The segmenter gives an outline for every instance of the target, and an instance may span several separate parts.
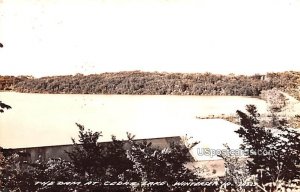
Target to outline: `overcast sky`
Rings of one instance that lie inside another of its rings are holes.
[[[38,76],[83,73],[97,73],[111,71],[125,71],[134,70],[153,71],[186,72],[240,73],[248,74],[290,70],[300,71],[300,0],[135,0],[0,0],[0,41],[4,46],[0,51],[0,75],[31,75]]]

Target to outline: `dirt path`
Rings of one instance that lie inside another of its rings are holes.
[[[290,116],[294,116],[298,114],[300,114],[300,101],[299,101],[293,97],[288,94],[284,92],[280,92],[287,98],[287,106],[284,108],[283,113],[285,113],[285,114]]]

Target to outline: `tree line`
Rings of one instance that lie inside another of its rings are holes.
[[[262,90],[267,90],[275,88],[289,93],[299,99],[298,88],[300,81],[300,72],[294,72],[268,73],[265,75],[258,74],[249,76],[232,74],[228,75],[224,75],[208,73],[167,73],[151,72],[129,71],[127,72],[107,73],[87,75],[80,74],[64,76],[53,76],[38,78],[27,78],[20,81],[11,86],[14,91],[29,93],[52,93],[59,94],[63,93],[74,94],[124,94],[147,95],[219,95],[242,96],[259,96]]]

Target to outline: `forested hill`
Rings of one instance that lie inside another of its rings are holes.
[[[289,93],[299,98],[298,87],[300,84],[300,72],[293,72],[269,73],[265,75],[254,75],[250,76],[240,75],[222,75],[207,73],[166,73],[152,72],[131,71],[127,72],[107,73],[88,75],[81,74],[65,76],[56,76],[37,78],[27,78],[20,81],[11,86],[12,90],[20,92],[33,93],[60,93],[83,94],[125,94],[158,95],[229,95],[252,96],[258,96],[262,90],[266,90],[276,88]]]

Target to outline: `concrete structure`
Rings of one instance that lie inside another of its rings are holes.
[[[50,158],[61,158],[65,160],[70,160],[66,152],[70,152],[74,149],[74,145],[57,145],[53,146],[44,146],[40,147],[20,148],[11,149],[14,151],[21,151],[24,153],[29,154],[27,160],[31,162],[33,162],[39,159],[43,160],[47,160]],[[162,149],[169,146],[171,142],[180,142],[182,138],[178,137],[167,137],[165,138],[157,138],[145,139],[135,140],[138,142],[142,142],[146,140],[147,142],[151,142],[153,146],[157,147]],[[102,142],[99,144],[104,145],[110,142]],[[126,143],[124,147],[125,149],[126,147]]]
[[[225,149],[224,145],[225,143],[229,145],[231,149],[238,149],[242,141],[234,131],[238,129],[239,126],[224,120],[218,119],[214,119],[200,120],[195,118],[190,120],[188,124],[182,124],[177,122],[177,126],[183,129],[179,129],[175,128],[171,130],[167,127],[158,131],[153,130],[155,129],[148,129],[147,126],[151,126],[155,127],[158,126],[156,121],[148,122],[142,126],[138,127],[147,127],[143,129],[136,129],[132,132],[137,134],[137,141],[145,141],[152,142],[153,146],[164,148],[169,146],[172,141],[181,142],[188,144],[195,141],[201,142],[193,148],[190,152],[192,158],[191,162],[186,165],[190,168],[197,167],[205,171],[204,176],[209,177],[223,176],[225,173],[224,161],[215,154],[211,154],[207,155],[199,153],[199,150],[207,149],[214,151]],[[65,145],[54,145],[39,147],[13,148],[15,149],[13,150],[22,151],[31,155],[26,159],[29,161],[35,161],[39,159],[46,160],[50,158],[61,158],[69,161],[69,158],[65,151],[70,151],[74,148],[69,143]],[[117,131],[108,129],[106,135],[114,135]],[[123,139],[120,134],[118,130],[117,139]],[[103,144],[104,144],[110,141],[102,138]],[[189,140],[183,139],[191,137],[193,138]],[[52,143],[56,143],[55,139]],[[123,133],[125,133],[124,129]]]
[[[25,155],[22,159],[30,162],[34,162],[40,160],[46,161],[52,158],[60,158],[66,160],[71,160],[66,152],[70,152],[74,149],[74,145],[56,145],[54,146],[49,146],[35,147],[25,148],[5,149],[11,152],[20,152]],[[191,151],[191,161],[186,166],[191,169],[195,168],[199,168],[204,171],[201,176],[208,177],[215,177],[224,176],[225,172],[224,161],[219,159],[203,160],[196,160],[200,158],[194,155],[196,154]],[[144,141],[151,142],[153,147],[158,147],[156,148],[163,149],[169,147],[171,143],[175,142],[176,143],[185,142],[185,137],[174,136],[172,137],[163,137],[159,138],[139,139],[134,141],[138,142],[142,142]],[[100,145],[104,145],[110,142],[101,142]],[[124,149],[126,149],[128,146],[125,141]]]

